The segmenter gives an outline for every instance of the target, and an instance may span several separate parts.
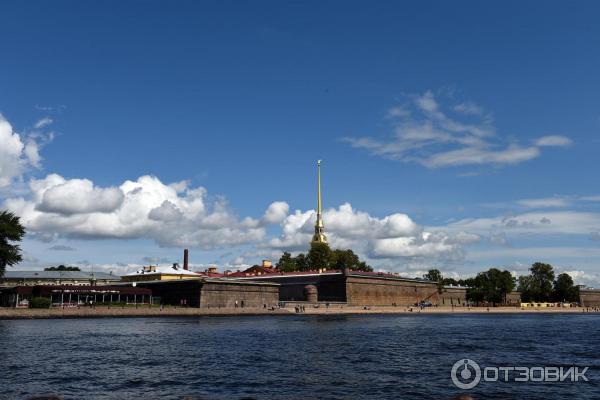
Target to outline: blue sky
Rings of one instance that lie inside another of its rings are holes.
[[[325,225],[334,246],[355,248],[375,267],[414,276],[435,265],[449,275],[464,276],[495,265],[523,273],[533,261],[548,261],[583,283],[600,284],[599,98],[600,34],[597,18],[600,7],[594,2],[405,2],[176,2],[3,2],[0,30],[0,115],[0,201],[22,216],[30,232],[23,246],[28,260],[18,268],[39,268],[52,263],[75,263],[123,272],[147,262],[179,262],[182,247],[190,247],[198,268],[210,263],[231,269],[307,247],[314,204],[315,160],[323,158]]]

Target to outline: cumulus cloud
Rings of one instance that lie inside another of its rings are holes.
[[[325,210],[323,217],[326,228],[326,233],[333,248],[350,248],[372,259],[404,259],[425,258],[438,259],[442,258],[459,259],[463,256],[462,245],[480,240],[477,235],[464,233],[451,236],[442,231],[428,232],[405,214],[396,213],[380,218],[372,216],[365,212],[356,210],[350,204],[346,203],[338,207]],[[304,251],[311,239],[314,229],[316,215],[314,210],[305,211],[298,210],[287,216],[281,224],[282,232],[280,237],[272,238],[267,245],[272,248],[293,251]]]
[[[42,199],[36,206],[39,211],[69,215],[76,214],[84,214],[97,212],[106,213],[111,212],[120,207],[124,199],[124,193],[118,188],[103,188],[95,187],[92,181],[85,179],[75,179],[67,180],[56,174],[52,174],[42,180],[32,180],[31,186],[37,188],[36,196]]]
[[[560,271],[569,274],[573,280],[575,284],[588,286],[591,287],[597,287],[600,283],[600,275],[598,274],[588,272],[581,270],[566,270],[564,271]]]
[[[421,95],[411,96],[409,104],[391,109],[386,116],[392,119],[393,136],[386,138],[363,137],[342,139],[354,147],[364,149],[375,155],[394,160],[419,163],[429,168],[437,168],[470,165],[513,165],[540,157],[542,147],[554,146],[563,147],[570,145],[572,140],[564,136],[543,136],[530,145],[525,145],[514,142],[508,143],[497,136],[490,115],[485,115],[482,108],[470,102],[455,105],[452,109],[469,121],[464,121],[449,116],[432,92],[428,91]]]
[[[169,200],[165,200],[159,207],[153,208],[150,212],[148,216],[151,220],[168,222],[169,221],[175,221],[181,219],[183,216],[183,214],[179,208]]]
[[[52,135],[47,136],[37,133],[26,135],[20,134],[14,131],[12,126],[0,113],[0,188],[7,187],[15,180],[20,180],[24,172],[31,168],[40,168],[41,157],[39,153],[40,147],[52,138]]]
[[[224,246],[233,246],[262,240],[265,236],[265,229],[258,220],[248,217],[241,219],[228,207],[225,199],[218,197],[214,200],[209,201],[206,189],[199,187],[193,188],[186,183],[166,184],[153,176],[143,176],[134,181],[128,179],[118,187],[100,188],[87,179],[68,179],[56,174],[51,174],[42,179],[32,179],[29,184],[30,194],[26,197],[11,197],[6,200],[4,206],[20,215],[28,231],[35,236],[53,238],[61,237],[76,238],[151,238],[161,246],[213,248]],[[274,220],[281,218],[280,211],[285,207],[281,204],[270,206],[269,214]]]
[[[269,224],[278,224],[282,222],[288,215],[289,211],[289,205],[285,202],[281,201],[277,201],[270,204],[264,214],[262,219],[264,223]]]

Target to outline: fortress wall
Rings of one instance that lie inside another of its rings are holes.
[[[348,305],[364,305],[368,306],[381,305],[391,305],[395,303],[398,306],[412,306],[419,302],[424,300],[429,301],[434,304],[438,304],[438,290],[436,282],[424,282],[375,277],[355,276],[349,275],[346,281],[346,294]]]
[[[467,288],[463,287],[444,287],[442,292],[439,296],[439,300],[438,304],[440,307],[465,306],[467,305],[467,297],[466,299]]]
[[[582,306],[587,307],[600,307],[600,289],[580,289],[580,302]]]
[[[243,304],[244,308],[251,307],[269,307],[277,305],[279,298],[279,289],[278,285],[268,284],[253,284],[233,282],[207,282],[202,285],[200,296],[200,308],[235,308],[236,300],[239,308]]]

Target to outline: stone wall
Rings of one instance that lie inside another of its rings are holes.
[[[397,279],[384,277],[368,276],[356,276],[351,274],[346,277],[346,296],[348,305],[362,305],[369,306],[382,305],[412,306],[421,301],[428,301],[434,304],[438,304],[438,290],[437,283],[420,281],[405,279]]]
[[[192,279],[171,280],[150,282],[138,282],[137,286],[151,289],[153,297],[160,297],[160,302],[165,305],[210,308],[235,308],[236,304],[241,308],[243,302],[244,307],[264,307],[265,303],[269,307],[277,304],[279,299],[279,285],[265,282],[258,283],[246,281],[242,282],[230,280],[198,278]]]
[[[510,306],[520,306],[521,302],[521,292],[515,291],[511,292],[506,295],[506,301],[505,305]]]
[[[199,307],[200,303],[200,293],[202,282],[200,279],[187,279],[183,280],[172,280],[149,282],[136,282],[137,287],[144,287],[152,290],[152,297],[160,297],[160,304],[166,305],[194,307]]]
[[[467,287],[455,287],[447,286],[443,288],[442,292],[439,296],[438,306],[443,307],[447,307],[458,306],[462,307],[467,305],[467,300],[466,296],[467,292]]]
[[[600,307],[600,289],[580,289],[580,302],[583,307]]]
[[[200,295],[200,308],[235,308],[237,303],[237,307],[262,307],[266,306],[269,307],[277,305],[279,298],[279,288],[278,284],[266,283],[238,282],[216,281],[217,280],[203,283]]]

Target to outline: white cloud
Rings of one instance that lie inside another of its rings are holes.
[[[36,206],[37,210],[49,213],[55,213],[67,215],[78,214],[84,214],[97,212],[102,213],[107,213],[116,210],[122,203],[124,199],[124,193],[118,188],[101,188],[95,187],[91,181],[86,179],[78,179],[66,180],[57,174],[53,174],[42,180],[32,180],[32,187],[37,187],[36,197],[42,200]]]
[[[580,197],[580,200],[584,201],[595,202],[600,202],[600,195],[593,195],[589,196],[586,196]]]
[[[73,238],[150,238],[162,246],[214,248],[222,246],[233,246],[265,239],[265,230],[256,219],[250,218],[239,219],[229,208],[223,197],[209,202],[205,188],[164,184],[154,176],[143,176],[135,181],[126,181],[117,188],[97,188],[91,181],[84,179],[66,179],[56,174],[51,174],[43,179],[30,181],[30,195],[26,197],[14,197],[6,200],[4,206],[20,215],[29,233],[43,237],[49,235]]]
[[[53,123],[53,120],[49,117],[45,117],[41,119],[34,125],[36,129],[40,129],[49,125]]]
[[[571,205],[571,201],[569,199],[562,197],[551,197],[547,198],[525,199],[517,201],[517,204],[525,207],[532,208],[558,208],[567,207]]]
[[[536,140],[535,144],[540,147],[566,147],[572,145],[573,141],[569,138],[564,136],[556,135],[552,135],[546,136],[540,138]]]
[[[569,274],[573,280],[575,284],[583,285],[597,288],[600,287],[600,275],[580,270],[567,270],[563,271],[560,271]]]
[[[183,216],[183,214],[179,208],[169,200],[164,200],[162,204],[158,207],[151,209],[148,217],[152,220],[157,221],[161,221],[170,222],[180,220]]]
[[[442,106],[430,90],[421,95],[411,96],[412,102],[407,106],[392,108],[386,115],[393,119],[393,137],[379,139],[371,137],[342,138],[353,147],[368,150],[371,154],[394,160],[419,163],[429,168],[437,168],[470,165],[513,165],[534,159],[540,156],[542,147],[549,146],[565,147],[572,142],[569,138],[562,136],[545,136],[536,140],[533,145],[521,145],[515,142],[509,143],[496,136],[491,117],[483,114],[481,108],[472,103],[463,103],[453,107],[454,111],[478,120],[466,122],[451,118],[442,111]]]
[[[598,226],[600,226],[600,214],[589,212],[567,211],[554,211],[550,212],[533,212],[510,216],[503,216],[480,218],[470,218],[451,223],[444,228],[451,232],[462,231],[484,235],[487,233],[501,231],[509,233],[524,234],[554,234],[577,235],[587,235],[598,230]]]
[[[509,145],[506,149],[500,150],[489,150],[484,147],[467,147],[452,151],[442,152],[432,155],[428,158],[421,161],[425,166],[432,168],[436,168],[452,166],[492,164],[501,165],[511,165],[516,164],[536,158],[540,155],[539,149],[535,147],[521,147],[517,145]]]
[[[269,224],[279,224],[288,216],[289,212],[289,205],[285,202],[281,201],[277,201],[270,204],[264,214],[263,219],[264,223]]]
[[[70,246],[64,245],[56,245],[49,247],[48,250],[57,251],[75,251],[76,249]]]
[[[22,179],[22,175],[31,167],[40,168],[41,158],[39,154],[40,147],[48,141],[52,139],[52,136],[44,137],[39,134],[33,134],[25,136],[13,131],[12,125],[0,114],[0,188],[9,186],[13,181]]]
[[[462,233],[451,236],[442,231],[426,232],[407,215],[397,213],[380,218],[374,217],[365,212],[356,210],[349,204],[345,203],[337,208],[325,209],[323,217],[326,228],[326,234],[333,248],[351,248],[364,256],[374,259],[396,259],[399,263],[408,262],[415,258],[442,259],[440,258],[457,259],[462,258],[463,254],[461,246],[479,240],[477,235]],[[297,210],[292,214],[288,215],[282,223],[282,235],[270,240],[269,247],[291,251],[298,250],[305,251],[314,231],[315,215],[314,210],[303,211]]]
[[[456,112],[467,115],[479,115],[483,114],[483,110],[482,107],[472,102],[465,102],[455,105],[453,108]]]
[[[494,232],[490,235],[489,239],[490,243],[497,245],[506,246],[510,245],[508,240],[505,232]]]

